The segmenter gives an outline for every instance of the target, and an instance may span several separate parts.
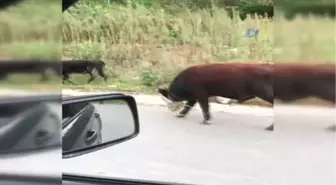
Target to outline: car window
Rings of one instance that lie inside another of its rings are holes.
[[[57,101],[58,95],[52,101],[44,100],[42,95],[40,100],[34,100],[27,97],[26,100],[14,98],[6,102],[0,103],[7,108],[2,109],[7,113],[1,118],[0,129],[0,148],[1,154],[6,153],[15,153],[42,149],[50,147],[60,146],[61,142],[60,137],[61,112],[58,108],[61,104]],[[5,115],[9,116],[6,119]]]
[[[74,116],[84,109],[88,104],[87,102],[80,102],[82,103],[78,103],[69,105],[66,105],[68,104],[62,105],[62,118],[63,120],[69,118],[70,118]]]
[[[91,71],[84,63],[79,70],[65,68],[69,74],[62,87],[79,95],[109,92],[128,92],[134,96],[138,104],[140,127],[139,136],[122,144],[75,158],[64,159],[64,172],[109,177],[138,179],[207,185],[235,184],[239,185],[294,184],[335,184],[335,141],[334,132],[325,131],[324,127],[334,124],[334,101],[328,108],[319,100],[308,100],[285,103],[273,97],[280,95],[274,92],[292,90],[292,94],[284,97],[290,99],[299,95],[323,94],[334,100],[334,82],[311,80],[312,74],[289,76],[292,72],[284,70],[284,74],[290,77],[276,85],[271,68],[279,64],[298,63],[303,66],[312,60],[335,65],[335,16],[313,15],[304,12],[322,12],[328,9],[334,11],[334,4],[328,8],[315,9],[305,1],[289,1],[294,8],[276,9],[272,0],[222,0],[218,1],[204,0],[200,1],[190,0],[171,1],[167,0],[138,0],[124,1],[114,0],[94,1],[80,0],[62,14],[62,57],[67,60],[75,59],[87,61],[102,60],[95,63],[96,68]],[[101,120],[116,120],[114,115],[122,116],[122,112],[105,105],[94,105],[108,116]],[[296,16],[290,11],[299,10],[296,6],[307,4]],[[111,127],[107,133],[112,134],[118,127]],[[272,17],[275,10],[278,17]],[[287,83],[297,79],[297,83]]]

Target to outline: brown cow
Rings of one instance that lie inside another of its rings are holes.
[[[168,89],[159,88],[158,92],[166,98],[173,102],[188,101],[183,109],[178,115],[178,117],[184,117],[195,104],[198,101],[203,111],[204,123],[209,123],[210,118],[208,100],[204,97],[219,96],[236,100],[240,103],[253,98],[258,97],[273,104],[273,98],[286,102],[289,102],[309,97],[314,97],[333,102],[335,102],[335,64],[305,64],[301,63],[268,65],[270,64],[246,64],[228,63],[226,64],[216,64],[193,66],[183,71],[178,75],[175,78]],[[274,130],[273,124],[266,128],[268,130]],[[335,125],[329,128],[334,129]]]
[[[284,102],[290,102],[310,97],[314,97],[331,102],[335,102],[335,64],[314,64],[292,63],[283,63],[274,65],[273,76],[274,98]],[[243,100],[245,101],[239,101],[236,103],[240,104],[250,99]],[[250,100],[256,97],[251,96]],[[229,104],[234,102],[230,100]],[[262,65],[258,67],[263,67]]]
[[[321,99],[332,102],[335,102],[335,64],[309,64],[296,63],[292,64],[276,64],[273,76],[274,76],[274,91],[275,98],[285,102],[289,102],[305,98],[312,97],[320,98]]]
[[[209,64],[193,66],[186,69],[179,73],[173,80],[168,88],[160,88],[157,90],[162,96],[171,101],[178,102],[187,101],[182,111],[178,115],[178,117],[184,117],[198,101],[203,113],[203,124],[210,124],[211,117],[209,111],[209,105],[208,98],[212,96],[218,96],[237,100],[241,102],[251,98],[258,97],[268,102],[273,104],[273,83],[272,79],[273,65],[267,64],[257,64],[235,63],[219,63],[215,64]],[[266,128],[266,130],[271,130],[275,129],[273,124]]]
[[[308,64],[296,63],[294,64],[276,64],[274,72],[274,91],[275,99],[278,99],[284,102],[289,102],[310,97],[313,97],[335,103],[335,64]],[[336,129],[336,125],[332,125],[326,128],[334,132]]]

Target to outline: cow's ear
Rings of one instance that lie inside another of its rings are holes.
[[[168,92],[167,89],[163,88],[159,88],[158,87],[157,92],[164,96],[167,96]]]

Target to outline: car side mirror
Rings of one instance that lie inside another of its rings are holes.
[[[134,97],[121,94],[103,94],[101,95],[97,95],[83,96],[75,98],[63,98],[62,103],[62,134],[63,158],[70,158],[99,150],[124,142],[137,136],[139,132],[139,121],[137,107]]]

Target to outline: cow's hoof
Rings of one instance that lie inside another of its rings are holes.
[[[202,121],[202,124],[205,125],[210,125],[211,123],[211,121],[209,120],[206,120]]]
[[[274,124],[271,125],[265,128],[265,130],[270,131],[274,131]]]
[[[181,118],[185,117],[186,114],[180,113],[179,112],[176,116],[176,117]]]

